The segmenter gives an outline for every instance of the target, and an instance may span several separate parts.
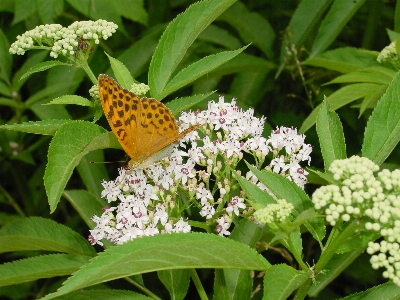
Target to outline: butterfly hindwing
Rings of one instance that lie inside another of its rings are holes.
[[[143,153],[143,157],[144,161],[148,157],[171,143],[178,135],[178,128],[174,119],[169,109],[163,103],[151,98],[142,98],[141,100],[142,108],[140,118],[139,134],[141,142],[139,144],[139,152]]]

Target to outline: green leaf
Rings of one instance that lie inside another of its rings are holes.
[[[103,19],[114,23],[118,25],[118,30],[126,33],[122,21],[121,16],[115,5],[116,1],[102,0],[97,0],[94,2],[91,0],[67,0],[66,2],[79,12],[86,16],[90,19],[95,20]]]
[[[261,58],[251,55],[245,53],[241,53],[229,61],[219,67],[210,73],[210,76],[218,76],[235,73],[244,72],[265,72],[272,69],[276,68],[275,64],[271,62]]]
[[[181,71],[175,76],[171,80],[160,94],[154,95],[156,99],[160,100],[164,98],[173,92],[177,90],[199,78],[215,69],[219,66],[230,60],[241,52],[249,46],[245,46],[237,50],[221,52],[216,54],[205,57],[190,65]]]
[[[126,66],[120,61],[112,57],[106,53],[110,61],[111,67],[114,73],[116,80],[121,86],[122,87],[128,90],[129,90],[131,86],[135,81]]]
[[[343,47],[345,48],[340,48],[320,54],[310,59],[303,61],[302,64],[312,66],[325,68],[325,69],[337,71],[343,73],[347,73],[370,67],[382,67],[376,60],[379,53],[375,51],[371,51],[363,49],[359,49],[347,47]]]
[[[9,82],[10,74],[11,76],[12,57],[9,52],[10,44],[6,36],[1,28],[0,29],[0,79],[4,80],[5,82]]]
[[[32,121],[26,122],[19,124],[10,124],[2,125],[1,124],[0,129],[4,129],[22,132],[26,132],[30,133],[46,135],[54,135],[59,128],[63,125],[69,122],[71,122],[71,120],[59,120],[55,119],[53,120],[38,121],[34,122]]]
[[[8,98],[0,97],[0,106],[6,106],[14,108],[19,108],[22,106],[14,100],[12,100]]]
[[[341,88],[329,96],[327,99],[332,112],[358,99],[365,97],[374,93],[381,88],[381,85],[370,83],[359,83],[345,86]],[[322,105],[322,102],[313,110],[303,123],[299,131],[301,132],[305,132],[315,124],[318,113]]]
[[[378,102],[367,124],[365,131],[362,149],[362,156],[367,157],[379,165],[383,163],[398,143],[400,138],[400,104],[398,100],[400,92],[400,72],[398,72],[389,86],[386,92]]]
[[[63,296],[57,297],[57,300],[88,300],[98,299],[121,300],[149,300],[154,299],[138,293],[131,291],[123,290],[101,289],[95,289],[85,290],[81,290],[74,292],[68,294]]]
[[[237,0],[211,0],[194,3],[186,11],[179,15],[168,25],[161,38],[153,56],[150,65],[148,80],[152,97],[158,95],[162,92],[169,81],[174,71],[185,55],[189,47],[197,37],[207,26]]]
[[[299,4],[291,19],[289,24],[286,30],[284,38],[282,44],[280,54],[280,65],[277,75],[281,72],[289,55],[292,55],[286,50],[294,48],[299,50],[303,42],[309,35],[312,28],[314,28],[318,21],[320,20],[321,16],[333,0],[302,0]]]
[[[16,0],[15,3],[15,11],[13,20],[11,25],[15,25],[21,21],[26,19],[37,11],[36,2],[37,1],[23,0]]]
[[[365,250],[362,248],[358,248],[357,250],[350,252],[342,254],[335,254],[324,267],[324,271],[316,275],[315,282],[311,287],[308,295],[311,297],[315,297],[331,282],[345,270],[348,266],[354,262],[354,260]]]
[[[388,85],[383,85],[374,92],[364,97],[364,98],[360,106],[359,119],[363,113],[364,113],[366,109],[371,108],[371,109],[375,108],[376,104],[381,97],[383,96],[386,91],[388,87]]]
[[[171,299],[175,299],[177,300],[184,299],[187,293],[189,287],[190,279],[190,271],[187,269],[171,269],[169,270],[163,270],[157,272],[158,277],[164,285],[168,291]]]
[[[259,181],[267,187],[273,195],[274,194],[278,199],[284,199],[293,205],[295,210],[293,213],[296,217],[302,212],[314,207],[311,200],[305,192],[293,182],[292,182],[280,175],[272,172],[264,171],[266,170],[261,171],[246,163],[252,173],[257,177]],[[316,217],[303,222],[307,229],[320,244],[322,246],[321,242],[325,234],[325,227],[322,219],[317,217]],[[273,203],[276,203],[275,199]]]
[[[165,24],[160,24],[154,27],[153,27],[151,31],[147,33],[140,39],[127,49],[118,56],[118,60],[122,62],[128,69],[131,73],[134,78],[138,78],[142,74],[148,72],[148,67],[151,57],[155,50],[158,43],[163,30],[165,29]],[[106,73],[110,73],[109,69]]]
[[[72,119],[72,118],[69,114],[65,106],[60,105],[54,106],[48,106],[42,105],[48,103],[48,98],[44,98],[34,103],[30,108],[33,113],[40,119],[42,120],[59,119]]]
[[[114,0],[113,3],[119,14],[124,17],[133,21],[138,22],[146,26],[148,25],[148,19],[149,17],[147,12],[145,9],[143,0]]]
[[[244,299],[251,299],[251,295],[253,286],[253,282],[250,271],[246,270],[224,269],[215,269],[214,290],[213,299],[235,299],[239,300]]]
[[[84,190],[64,190],[63,195],[70,203],[78,213],[82,219],[88,226],[90,229],[94,228],[95,224],[91,219],[94,215],[102,215],[102,208],[106,205],[106,201],[100,199],[91,194]]]
[[[327,49],[330,44],[335,40],[349,20],[351,19],[360,7],[364,4],[365,0],[356,1],[340,0],[335,0],[330,8],[328,14],[324,17],[320,26],[318,30],[318,33],[313,43],[310,55],[310,57],[314,57],[317,54]]]
[[[274,87],[273,83],[269,84],[265,84],[268,82],[267,76],[270,72],[270,70],[266,70],[265,72],[243,72],[236,74],[232,83],[230,87],[229,94],[233,95],[241,102],[240,105],[243,109],[247,108],[242,105],[243,102],[249,106],[256,107],[262,100],[267,90],[268,90]],[[264,126],[264,128],[269,126],[267,122]]]
[[[83,106],[93,107],[95,106],[93,102],[86,98],[80,96],[74,95],[66,95],[59,97],[52,100],[48,103],[42,105],[48,105],[61,104],[65,105],[66,104],[73,104]]]
[[[306,193],[294,183],[290,181],[286,178],[281,175],[274,173],[270,171],[261,171],[252,166],[247,163],[250,170],[258,179],[261,183],[265,185],[270,191],[273,194],[279,199],[284,199],[293,204],[295,209],[300,212],[305,210],[313,206],[310,199]],[[273,203],[277,203],[275,199]]]
[[[392,70],[387,68],[377,67],[372,67],[370,68],[366,68],[362,69],[339,76],[332,80],[324,84],[325,85],[337,83],[348,83],[363,82],[367,82],[387,85],[391,82],[393,78],[396,74],[396,72]]]
[[[233,35],[228,31],[222,28],[212,24],[211,24],[203,30],[198,36],[198,40],[201,40],[215,44],[220,45],[225,48],[232,50],[234,50],[241,47],[242,45],[241,41],[235,36]]]
[[[254,248],[256,247],[256,244],[259,240],[261,236],[263,229],[258,225],[254,223],[254,222],[244,218],[239,221],[239,222],[235,227],[231,233],[230,237],[229,238],[233,240],[237,241],[249,246],[249,247]]]
[[[12,79],[12,86],[13,90],[19,91],[23,85],[24,85],[27,80],[27,78],[20,80],[21,76],[25,73],[31,68],[35,66],[37,64],[41,62],[47,57],[49,52],[47,51],[40,51],[36,53],[34,53],[30,56],[29,56],[22,66],[14,75]]]
[[[273,204],[277,201],[270,195],[265,191],[262,190],[256,185],[239,175],[235,172],[232,172],[233,177],[238,181],[241,187],[249,198],[245,200],[253,207],[256,211],[265,207],[269,204]]]
[[[95,252],[92,246],[80,235],[66,226],[59,224],[52,220],[36,217],[27,218],[21,219],[3,226],[0,230],[0,253],[16,251],[37,250],[41,250],[59,252],[63,252],[76,255],[93,256]]]
[[[358,231],[347,240],[343,243],[340,246],[336,251],[337,254],[340,254],[352,251],[359,248],[366,249],[368,244],[370,241],[374,241],[380,237],[381,237],[380,233],[374,231],[370,231],[362,230],[363,231]]]
[[[49,254],[51,255],[46,255],[28,258],[0,265],[0,286],[10,285],[37,280],[43,278],[51,278],[57,276],[69,275],[76,271],[89,260],[90,257],[64,254]]]
[[[48,162],[44,177],[44,181],[50,207],[50,211],[54,212],[64,189],[74,169],[85,154],[92,150],[87,147],[94,138],[102,134],[105,130],[101,127],[92,123],[80,121],[72,121],[61,126],[54,136],[48,151]]]
[[[303,249],[301,236],[300,227],[299,225],[295,230],[291,231],[289,237],[290,243],[292,246],[290,249],[295,258],[300,261],[302,260],[302,253]]]
[[[49,61],[41,62],[36,65],[30,69],[25,73],[21,76],[19,80],[22,80],[29,77],[30,75],[35,73],[44,71],[51,68],[58,66],[71,66],[71,64],[66,63],[59,61],[55,60],[53,61]]]
[[[286,299],[298,288],[310,278],[303,272],[297,270],[285,264],[280,264],[278,265],[274,265],[265,273],[263,281],[264,283],[264,292],[263,299]]]
[[[104,180],[110,180],[104,163],[100,163],[104,161],[104,151],[98,150],[89,152],[85,157],[83,157],[77,167],[77,170],[88,192],[95,196],[99,198],[104,188],[100,183]]]
[[[55,19],[60,15],[61,15],[64,10],[64,1],[62,0],[52,0],[51,4],[50,6],[48,0],[36,0],[37,2],[38,9],[38,13],[42,21],[42,24],[53,24],[55,23]]]
[[[199,103],[215,92],[211,92],[207,94],[201,94],[185,97],[175,99],[166,103],[166,105],[171,111],[174,116],[178,115],[181,111],[184,111]]]
[[[0,95],[3,95],[9,97],[10,99],[12,94],[11,87],[11,86],[2,81],[0,81]],[[7,100],[15,102],[15,100],[10,100],[7,98],[2,98]]]
[[[338,184],[338,182],[334,180],[333,175],[330,173],[324,173],[318,170],[311,168],[307,168],[307,170],[311,173],[313,173],[318,176],[325,181],[326,181],[324,185],[327,184]]]
[[[88,152],[91,151],[99,149],[108,149],[106,148],[122,149],[122,148],[118,141],[113,132],[109,131],[111,132],[105,132],[97,136],[87,145],[86,149]]]
[[[237,32],[245,43],[250,43],[258,48],[270,59],[272,59],[274,55],[273,49],[274,41],[276,37],[274,30],[268,21],[260,14],[256,12],[250,12],[247,6],[241,2],[237,2],[224,12],[218,19],[226,22],[236,29]]]
[[[394,42],[400,38],[400,32],[398,32],[398,30],[393,31],[388,28],[386,28],[386,31],[389,38],[390,42]],[[397,11],[400,7],[399,5],[396,5],[396,9]],[[398,20],[398,18],[396,18],[396,23]],[[397,16],[397,12],[395,15]]]
[[[75,290],[116,279],[143,273],[162,270],[194,268],[228,268],[252,270],[266,270],[271,266],[259,253],[245,245],[216,235],[199,233],[183,233],[175,234],[168,234],[142,237],[108,249],[101,253],[67,280],[57,292],[46,296],[42,299],[50,299],[70,292]]]
[[[346,148],[342,124],[337,114],[329,110],[329,105],[325,99],[319,112],[317,116],[316,127],[321,148],[322,155],[324,160],[324,164],[325,170],[328,170],[330,165],[334,160],[338,159],[342,159],[346,158]]]
[[[215,270],[214,289],[214,299],[246,299],[250,298],[253,286],[253,281],[251,277],[250,271],[246,270],[225,269]],[[263,229],[253,222],[247,219],[241,219],[230,234],[229,238],[253,248],[260,239]]]
[[[33,95],[28,98],[25,103],[26,107],[30,107],[36,103],[42,100],[47,102],[49,100],[45,99],[49,96],[51,96],[56,93],[62,88],[66,87],[67,86],[71,86],[75,85],[78,81],[72,81],[68,83],[62,82],[56,82],[52,84],[47,85],[46,87],[40,90]],[[50,108],[53,109],[55,108]]]
[[[340,299],[343,300],[366,300],[387,299],[396,299],[399,297],[400,293],[400,287],[395,284],[392,282],[388,282],[383,284],[375,286],[365,291],[358,293],[342,298]]]

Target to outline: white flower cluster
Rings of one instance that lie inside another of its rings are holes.
[[[67,27],[63,27],[58,24],[53,24],[41,25],[21,35],[17,36],[17,40],[11,46],[9,50],[10,54],[16,54],[23,55],[27,50],[34,49],[51,49],[50,56],[56,58],[61,54],[68,57],[74,57],[77,51],[81,51],[86,52],[89,48],[92,40],[96,44],[98,44],[101,38],[105,40],[115,32],[118,26],[114,23],[103,20],[99,20],[95,21],[77,21]]]
[[[92,244],[97,243],[103,238],[119,243],[141,236],[174,231],[190,231],[189,221],[182,226],[181,212],[189,206],[198,207],[200,216],[204,217],[208,228],[215,228],[215,232],[222,236],[230,234],[229,230],[234,218],[242,214],[249,214],[253,209],[246,206],[245,201],[237,187],[232,191],[230,186],[237,185],[237,181],[232,182],[230,173],[246,153],[254,156],[260,169],[268,154],[277,154],[283,149],[293,158],[288,161],[288,166],[294,164],[295,159],[310,161],[311,146],[304,144],[304,136],[297,135],[295,130],[282,127],[273,133],[268,140],[262,137],[265,118],[255,118],[253,109],[244,111],[237,106],[235,100],[227,104],[221,96],[219,102],[209,101],[208,110],[184,113],[179,120],[181,131],[193,124],[200,124],[205,137],[199,138],[198,132],[194,131],[182,138],[179,143],[182,150],[176,147],[168,159],[148,167],[144,174],[142,170],[130,171],[120,170],[120,176],[114,181],[102,183],[105,188],[102,194],[110,203],[115,201],[116,207],[108,208],[102,216],[93,218],[97,225],[89,238]],[[281,172],[290,168],[283,164],[274,171]],[[301,184],[305,184],[305,172],[302,168],[302,179]],[[182,200],[182,192],[186,194],[184,204]],[[301,168],[297,163],[297,171]],[[136,219],[140,216],[140,222]],[[179,219],[179,223],[174,223]]]
[[[130,91],[135,94],[139,97],[143,97],[150,89],[151,88],[147,85],[143,83],[138,83],[140,84],[134,83],[131,86]]]
[[[392,64],[398,68],[400,67],[400,62],[396,49],[396,42],[392,42],[382,50],[379,54],[377,58],[377,61],[380,63],[384,62],[388,62]]]
[[[296,183],[299,187],[303,188],[307,181],[306,175],[309,173],[299,164],[303,161],[307,161],[309,166],[311,159],[310,155],[312,151],[312,145],[304,143],[305,135],[298,134],[296,128],[289,128],[281,126],[272,132],[268,140],[272,148],[276,154],[269,165],[269,168],[275,173],[279,173]],[[280,154],[282,149],[286,151],[286,155]]]
[[[131,170],[128,172],[124,167],[119,170],[119,175],[115,181],[102,182],[104,189],[101,195],[106,198],[109,203],[119,201],[118,205],[114,207],[105,207],[104,212],[101,217],[93,216],[92,220],[97,223],[96,227],[90,231],[89,241],[93,244],[97,243],[102,245],[101,239],[105,238],[117,244],[120,244],[132,239],[143,236],[149,236],[164,232],[168,233],[175,232],[190,232],[191,228],[189,224],[181,218],[174,223],[169,217],[168,213],[174,210],[175,203],[171,200],[171,195],[165,193],[162,189],[148,183],[148,179],[142,170]]]
[[[313,194],[312,199],[316,210],[325,209],[326,219],[331,225],[335,225],[339,220],[348,221],[352,218],[359,218],[363,217],[369,219],[365,224],[366,230],[376,231],[385,239],[380,242],[369,242],[367,249],[367,253],[371,254],[372,256],[370,261],[373,268],[385,267],[386,271],[383,272],[383,276],[387,278],[392,279],[394,283],[400,286],[400,181],[400,170],[390,171],[386,169],[382,170],[375,175],[373,173],[378,171],[379,167],[367,158],[355,156],[348,159],[334,161],[328,171],[334,174],[334,179],[342,183],[340,187],[336,185],[330,185],[320,188]],[[378,251],[378,254],[372,255]]]
[[[257,222],[261,224],[269,224],[275,222],[284,222],[288,216],[290,216],[291,212],[293,211],[294,207],[291,203],[289,203],[284,199],[279,199],[278,198],[277,203],[270,204],[265,207],[254,212],[254,217],[256,221]]]

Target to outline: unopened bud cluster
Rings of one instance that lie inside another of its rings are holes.
[[[392,280],[396,284],[400,286],[400,185],[400,170],[390,171],[386,169],[379,171],[379,167],[367,158],[355,156],[348,159],[334,161],[328,169],[339,183],[338,185],[330,185],[319,188],[312,196],[312,200],[317,210],[323,210],[326,215],[326,220],[333,226],[340,222],[355,219],[366,219],[365,229],[378,232],[384,239],[380,242],[369,242],[367,252],[372,255],[370,262],[373,268],[385,267],[387,271],[383,271],[383,276]]]
[[[334,179],[340,183],[339,185],[331,185],[323,186],[316,190],[312,196],[312,201],[316,210],[323,210],[326,215],[326,221],[333,226],[340,221],[349,221],[351,217],[357,218],[364,214],[367,209],[373,205],[373,202],[384,197],[380,181],[374,176],[374,172],[378,171],[379,167],[367,158],[355,156],[347,159],[333,161],[329,169],[332,174]]]
[[[51,24],[41,25],[21,35],[17,36],[17,40],[10,46],[9,53],[14,54],[23,55],[27,50],[36,49],[51,49],[50,56],[56,58],[61,54],[68,57],[74,57],[78,51],[85,52],[90,49],[92,42],[97,45],[101,38],[105,40],[115,32],[118,26],[114,23],[103,20],[99,20],[95,21],[79,21],[72,23],[69,27],[64,27],[59,24]]]
[[[133,83],[130,90],[132,92],[138,96],[141,97],[145,96],[146,94],[150,89],[151,88],[147,85],[143,83]]]
[[[398,68],[400,68],[400,61],[397,53],[396,46],[396,41],[394,41],[383,49],[379,54],[377,58],[377,60],[379,63],[388,62],[392,64],[394,66]]]
[[[279,199],[276,203],[270,204],[265,207],[254,212],[254,217],[257,222],[261,224],[269,224],[274,222],[278,222],[280,223],[285,221],[287,217],[289,217],[294,208],[294,206],[290,203],[289,203],[284,199]]]

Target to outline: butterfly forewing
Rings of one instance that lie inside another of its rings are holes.
[[[134,114],[141,108],[139,98],[135,95],[119,86],[111,77],[101,74],[98,79],[99,89],[99,93],[103,109],[106,117],[113,132],[124,150],[130,157],[132,160],[137,155],[137,151],[136,147],[137,143],[136,139],[137,135],[133,134],[137,129],[137,119]]]

